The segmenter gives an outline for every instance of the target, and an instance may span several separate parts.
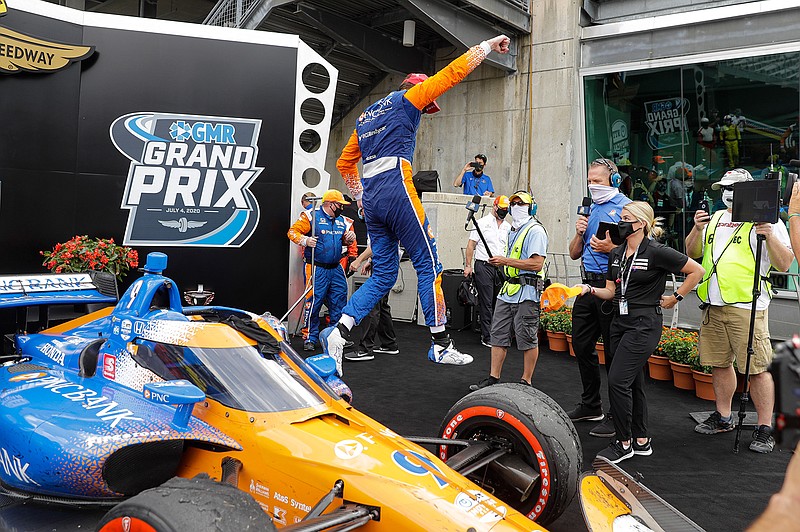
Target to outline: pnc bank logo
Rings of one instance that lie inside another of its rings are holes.
[[[120,152],[131,160],[121,207],[130,211],[124,241],[128,245],[190,246],[197,247],[239,247],[247,241],[257,226],[260,214],[258,203],[249,188],[263,169],[256,166],[261,120],[251,119],[160,113],[133,113],[115,119],[110,128],[111,140]]]

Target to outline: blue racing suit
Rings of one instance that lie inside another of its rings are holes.
[[[418,127],[423,110],[439,96],[457,84],[486,57],[489,48],[478,44],[436,74],[406,90],[393,92],[368,107],[357,120],[356,127],[336,164],[354,198],[362,200],[366,223],[373,250],[373,274],[353,295],[342,312],[360,322],[395,284],[399,268],[398,239],[409,254],[417,274],[419,295],[427,326],[444,326],[446,309],[441,284],[441,270],[435,240],[412,180],[412,163]],[[363,176],[359,178],[356,163],[363,158]]]
[[[347,299],[347,284],[345,274],[341,264],[343,246],[347,246],[343,234],[349,230],[349,224],[342,215],[333,219],[320,207],[313,211],[308,210],[302,212],[299,219],[290,228],[288,236],[299,245],[303,235],[310,236],[311,228],[310,216],[314,216],[314,234],[317,238],[316,248],[305,247],[304,254],[307,271],[312,263],[312,249],[313,253],[313,291],[306,309],[304,320],[309,332],[306,341],[316,343],[319,335],[319,313],[323,303],[328,307],[331,323],[338,322]]]

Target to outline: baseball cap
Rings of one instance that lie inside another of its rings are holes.
[[[509,203],[514,201],[515,197],[523,202],[523,203],[531,205],[534,203],[533,197],[529,193],[522,191],[518,191],[520,192],[516,192],[509,197]]]
[[[345,200],[341,192],[334,189],[330,189],[323,194],[322,199],[323,202],[336,202],[346,206],[351,203]]]
[[[504,195],[502,195],[495,198],[494,202],[494,206],[495,206],[500,209],[507,209],[509,206],[510,202],[508,197]]]
[[[753,179],[750,173],[744,169],[738,168],[736,169],[730,170],[724,174],[720,181],[714,183],[710,186],[714,190],[718,190],[723,186],[732,185],[738,182],[752,181]]]
[[[423,73],[411,73],[406,76],[406,78],[401,82],[401,86],[406,83],[410,83],[414,85],[418,84],[428,79],[427,75]],[[427,105],[422,111],[425,114],[432,114],[440,111],[441,109],[435,100]]]

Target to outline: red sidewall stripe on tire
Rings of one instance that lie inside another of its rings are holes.
[[[498,419],[510,425],[522,435],[534,451],[538,462],[542,482],[538,500],[532,511],[526,516],[533,520],[539,517],[547,505],[549,498],[551,481],[549,464],[541,444],[528,427],[517,418],[502,409],[484,406],[468,407],[457,413],[447,424],[442,438],[452,439],[457,433],[457,428],[466,420],[477,417],[489,417]],[[440,446],[439,456],[443,461],[447,459],[447,446]]]
[[[100,532],[158,532],[157,530],[147,523],[139,519],[126,516],[113,519],[103,526]]]

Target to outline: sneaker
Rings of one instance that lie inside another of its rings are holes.
[[[483,339],[481,339],[481,343],[484,347],[491,348],[492,346],[489,342]]]
[[[749,450],[760,453],[769,453],[773,451],[775,443],[775,441],[772,435],[772,428],[767,425],[759,425],[753,433],[753,439],[749,447]]]
[[[376,354],[399,355],[399,350],[397,347],[393,348],[385,347],[374,348],[373,351]]]
[[[455,348],[452,340],[450,340],[447,346],[440,345],[434,341],[432,342],[428,353],[428,357],[430,361],[441,364],[464,365],[471,363],[473,361],[473,357],[467,354],[462,353]]]
[[[354,351],[356,352],[349,352],[344,355],[344,359],[348,361],[366,361],[374,359],[374,355],[368,352]]]
[[[590,430],[589,435],[596,437],[610,438],[614,438],[616,434],[615,428],[611,414],[607,414],[602,422],[597,425]]]
[[[476,384],[470,385],[469,388],[472,392],[498,383],[500,380],[492,376],[488,376],[490,377],[485,378]]]
[[[313,351],[317,348],[315,342],[308,341],[304,341],[303,347],[304,351]]]
[[[336,362],[337,372],[340,377],[343,375],[342,360],[345,341],[338,327],[328,327],[320,333],[320,339],[324,352],[333,358]]]
[[[626,449],[621,442],[614,439],[608,447],[597,454],[597,457],[607,458],[613,465],[634,456],[634,450],[633,445],[629,445]]]
[[[632,444],[634,454],[637,455],[647,456],[651,455],[653,451],[651,445],[651,438],[648,438],[646,443],[642,445],[638,443],[636,438],[634,438]]]
[[[734,429],[733,418],[731,415],[728,421],[723,420],[719,412],[715,411],[703,422],[695,426],[694,431],[703,434],[714,434],[731,431]]]
[[[568,417],[573,421],[603,421],[604,415],[600,407],[593,408],[587,406],[583,403],[578,403],[574,409],[568,412]]]

